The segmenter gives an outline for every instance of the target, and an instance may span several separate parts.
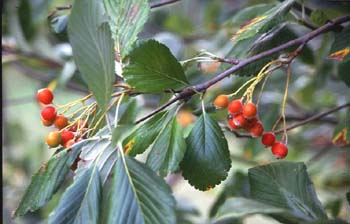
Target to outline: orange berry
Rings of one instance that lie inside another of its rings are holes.
[[[60,114],[61,115],[57,115],[56,118],[55,118],[53,123],[56,128],[61,129],[65,128],[68,124],[68,120],[64,115]]]
[[[60,144],[61,140],[61,134],[57,131],[52,131],[54,132],[50,132],[46,137],[46,141],[47,145],[49,145],[51,147],[56,147]]]
[[[232,114],[237,114],[242,112],[243,104],[242,106],[242,101],[239,99],[235,100],[231,101],[231,102],[228,106],[228,112]]]
[[[255,104],[253,103],[248,103],[243,106],[243,112],[242,112],[244,116],[248,119],[250,119],[256,116],[257,112],[257,108]]]
[[[228,96],[226,95],[218,95],[215,99],[213,103],[214,103],[214,105],[218,108],[225,108],[227,107],[229,103]]]
[[[195,121],[195,117],[190,111],[186,110],[181,110],[177,115],[177,119],[179,123],[182,127],[186,127]]]

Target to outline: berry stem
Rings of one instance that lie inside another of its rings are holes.
[[[284,135],[284,139],[286,144],[288,143],[288,137],[286,127],[286,123],[285,110],[286,104],[288,93],[289,84],[291,73],[291,67],[289,62],[287,69],[287,77],[286,81],[285,92],[282,105],[282,112],[281,110],[283,122]]]

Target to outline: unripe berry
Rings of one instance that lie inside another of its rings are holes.
[[[239,99],[235,100],[231,101],[231,102],[228,106],[228,112],[233,114],[237,114],[242,112],[243,104],[242,106],[242,101]]]
[[[275,134],[272,132],[267,132],[263,134],[262,139],[262,145],[263,143],[266,147],[271,146],[275,143]]]
[[[47,126],[51,126],[53,123],[53,121],[49,121],[42,118],[41,117],[41,121],[42,125]]]
[[[52,92],[48,88],[44,88],[37,91],[37,98],[40,102],[44,104],[48,104],[52,103],[54,96]]]
[[[246,125],[247,121],[247,119],[243,116],[244,115],[240,113],[235,115],[234,115],[232,119],[234,124],[238,127],[244,127]]]
[[[241,128],[237,126],[234,124],[232,117],[231,119],[228,119],[228,124],[230,129],[233,130],[238,130]]]
[[[68,120],[65,116],[60,114],[61,115],[57,115],[56,118],[55,118],[53,123],[56,128],[61,129],[65,128],[68,124]]]
[[[276,158],[280,159],[286,157],[288,153],[288,149],[286,145],[284,143],[280,142],[275,142],[272,147],[271,152],[272,150],[272,154],[276,156]]]
[[[256,124],[249,129],[250,134],[253,138],[261,136],[263,134],[264,130],[263,124],[259,121],[257,122],[256,123]]]
[[[47,145],[49,145],[51,147],[56,147],[60,144],[61,140],[61,134],[57,131],[52,131],[54,132],[50,132],[46,137],[46,141]]]
[[[243,112],[242,112],[244,116],[248,119],[250,119],[256,116],[257,112],[257,109],[254,103],[248,103],[244,105],[243,108]]]
[[[55,119],[56,115],[56,109],[52,106],[48,106],[44,107],[41,111],[41,115],[42,119],[43,119],[47,121],[53,121]]]
[[[227,107],[229,102],[228,97],[227,95],[218,95],[215,99],[213,103],[217,108],[225,108]]]
[[[75,137],[73,132],[72,131],[64,130],[61,134],[61,145],[65,146],[67,142]]]

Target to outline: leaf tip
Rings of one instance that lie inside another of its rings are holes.
[[[331,59],[333,59],[338,61],[342,61],[345,57],[345,56],[349,54],[350,56],[349,51],[350,53],[350,48],[348,47],[346,48],[345,48],[341,50],[339,50],[331,54],[326,58]]]

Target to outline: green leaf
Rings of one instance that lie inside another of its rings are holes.
[[[99,173],[97,168],[93,168],[91,167],[76,177],[72,185],[66,190],[61,199],[58,205],[55,209],[50,215],[49,219],[49,223],[59,224],[74,223],[98,223],[99,214],[100,200],[102,192],[102,188]]]
[[[152,148],[147,158],[146,164],[154,171],[159,171],[161,176],[166,176],[167,174],[175,172],[178,168],[179,164],[183,158],[186,149],[186,145],[185,140],[183,136],[182,129],[177,121],[176,116],[174,116],[167,124],[163,125],[163,130],[161,131],[153,144]]]
[[[275,6],[275,4],[258,4],[253,6],[247,7],[245,8],[236,13],[233,17],[226,22],[225,21],[225,26],[227,26],[231,27],[236,25],[240,25],[243,23],[253,19],[263,14],[267,11]]]
[[[229,177],[225,184],[223,189],[220,193],[216,199],[216,200],[212,206],[209,213],[210,217],[212,217],[216,215],[219,208],[223,205],[227,198],[235,196],[238,197],[249,197],[249,188],[250,188],[247,175],[242,173],[243,172],[237,172],[233,173],[233,175]]]
[[[170,31],[170,32],[178,34],[183,37],[191,37],[189,36],[193,35],[194,29],[194,27],[190,18],[185,15],[177,13],[175,14],[168,14],[170,15],[165,19],[163,24],[164,28]]]
[[[107,223],[121,223],[130,224],[134,223],[157,224],[172,224],[176,222],[175,213],[175,201],[167,184],[150,169],[145,165],[126,155],[123,157],[119,158],[114,170],[115,175],[112,181],[112,190],[109,203],[108,212],[108,219]]]
[[[109,20],[109,24],[111,28],[113,38],[115,42],[115,47],[122,57],[122,58],[126,56],[129,52],[133,43],[137,40],[137,36],[141,31],[148,18],[150,7],[147,0],[103,0],[106,11],[110,18]]]
[[[33,176],[31,182],[26,191],[19,205],[14,214],[15,217],[20,216],[25,214],[29,211],[34,211],[46,204],[50,200],[52,196],[58,189],[63,182],[70,169],[70,167],[73,163],[75,159],[80,151],[80,147],[86,143],[82,142],[81,143],[75,144],[72,148],[72,152],[68,152],[67,150],[63,150],[52,156],[48,162],[43,164],[40,168]]]
[[[144,152],[155,139],[163,127],[166,122],[167,124],[168,118],[168,111],[164,111],[160,113],[159,113],[136,128],[129,136],[124,139],[123,144],[124,152],[129,155],[132,156],[136,156],[136,155]]]
[[[343,81],[349,88],[350,86],[350,77],[349,73],[350,69],[350,61],[347,61],[339,63],[338,68],[338,75],[339,79]]]
[[[333,144],[337,146],[345,146],[350,144],[350,129],[349,125],[350,119],[350,109],[347,109],[347,111],[345,114],[345,116],[341,117],[340,121],[333,131],[333,135],[332,140]]]
[[[331,49],[330,49],[328,58],[335,59],[338,61],[343,61],[345,62],[350,60],[350,42],[349,44],[350,36],[350,26],[346,26],[341,32],[335,34],[334,41],[333,41]]]
[[[270,164],[256,167],[249,169],[248,175],[251,188],[251,197],[259,201],[268,205],[287,210],[293,215],[305,221],[327,220],[327,216],[321,205],[319,200],[316,195],[313,184],[310,179],[307,173],[305,163],[281,162],[276,162]]]
[[[310,18],[311,22],[319,26],[324,25],[329,19],[325,13],[321,10],[315,9],[316,10],[312,10]]]
[[[282,208],[273,206],[257,201],[250,199],[238,197],[234,197],[227,200],[220,208],[217,215],[216,214],[216,219],[217,221],[226,219],[230,218],[230,219],[258,213],[259,214],[278,214],[285,213],[288,211]]]
[[[37,29],[34,23],[32,14],[33,12],[31,5],[29,0],[21,0],[18,7],[18,18],[21,28],[23,32],[24,37],[28,40],[32,40],[35,36],[37,32]]]
[[[65,30],[67,29],[68,19],[69,21],[69,15],[63,15],[53,18],[50,22],[50,24],[55,33],[61,33]]]
[[[76,173],[79,174],[92,167],[98,167],[99,175],[101,179],[101,183],[104,184],[109,176],[112,169],[118,158],[117,153],[118,150],[116,145],[111,144],[110,138],[102,138],[91,141],[82,148],[81,151],[80,158],[83,162],[78,162],[78,168]]]
[[[207,113],[203,113],[197,120],[186,141],[187,143],[187,149],[183,160],[180,165],[182,170],[184,178],[188,180],[191,185],[198,189],[203,191],[213,187],[218,184],[227,177],[228,172],[231,166],[231,162],[227,142],[225,137],[220,127],[215,120],[211,118]]]
[[[125,103],[121,105],[119,114],[118,123],[119,124],[131,124],[134,122],[138,111],[137,110],[137,104],[136,100],[128,96],[124,96],[124,99]]]
[[[87,84],[89,88],[93,93],[101,110],[105,109],[110,99],[114,80],[114,48],[110,30],[103,13],[103,7],[99,1],[91,0],[75,0],[69,19],[68,26],[68,33],[70,42],[72,46],[74,59],[78,68]]]
[[[184,74],[183,68],[177,60],[166,46],[154,40],[149,40],[142,43],[132,50],[130,54],[130,64],[125,67],[123,75],[125,78],[127,83],[138,91],[142,92],[153,93],[162,92],[167,89],[177,89],[188,85],[188,82]]]
[[[277,27],[256,40],[252,45],[251,48],[244,57],[251,57],[255,55],[275,47],[298,37],[298,36],[293,30],[300,28],[300,25],[282,25]],[[278,57],[278,53],[274,54],[256,61],[248,65],[241,69],[235,74],[241,76],[247,76],[256,75],[261,69],[266,64],[273,59]],[[307,44],[303,50],[298,57],[304,62],[310,64],[314,64],[314,57],[313,52]],[[296,47],[290,47],[282,52],[290,53],[296,49]]]
[[[284,21],[284,16],[287,14],[294,3],[295,0],[286,0],[267,11],[263,14],[247,22],[241,26],[239,31],[234,35],[232,39],[235,41],[240,41],[255,36],[256,34],[263,33],[269,30]]]

